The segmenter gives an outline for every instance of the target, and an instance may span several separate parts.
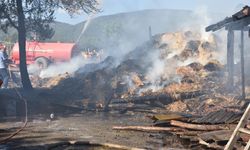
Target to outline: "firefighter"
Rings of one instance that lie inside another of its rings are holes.
[[[8,87],[8,83],[9,77],[7,70],[7,63],[6,63],[8,60],[5,47],[4,45],[0,44],[0,77],[3,82],[3,84],[2,88],[6,88]]]

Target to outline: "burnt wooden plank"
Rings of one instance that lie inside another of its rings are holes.
[[[194,119],[192,122],[195,123],[199,123],[214,124],[229,123],[233,123],[239,120],[242,114],[243,113],[238,113],[231,111],[219,110],[221,111],[212,112],[201,118]]]

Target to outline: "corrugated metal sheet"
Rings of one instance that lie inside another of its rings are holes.
[[[243,113],[237,113],[232,111],[222,110],[218,110],[220,111],[212,112],[210,113],[205,116],[204,116],[200,118],[198,118],[192,121],[193,123],[197,123],[202,124],[202,123],[207,124],[222,124],[227,123],[225,124],[232,123],[236,123],[234,122],[239,121]]]

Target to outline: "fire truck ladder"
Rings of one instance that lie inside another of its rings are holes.
[[[236,142],[240,133],[249,134],[250,136],[250,130],[246,129],[245,126],[247,125],[248,121],[248,120],[250,117],[250,104],[248,104],[248,106],[244,113],[235,129],[228,142],[224,149],[225,150],[232,150],[234,146],[234,145]],[[250,150],[250,138],[245,148],[243,149],[246,150]]]

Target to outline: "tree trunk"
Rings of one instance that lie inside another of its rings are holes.
[[[32,86],[29,77],[27,69],[26,58],[26,34],[25,21],[25,17],[23,11],[22,0],[16,0],[17,7],[18,19],[18,37],[19,47],[20,65],[20,69],[21,77],[23,88],[27,90],[32,89]]]

